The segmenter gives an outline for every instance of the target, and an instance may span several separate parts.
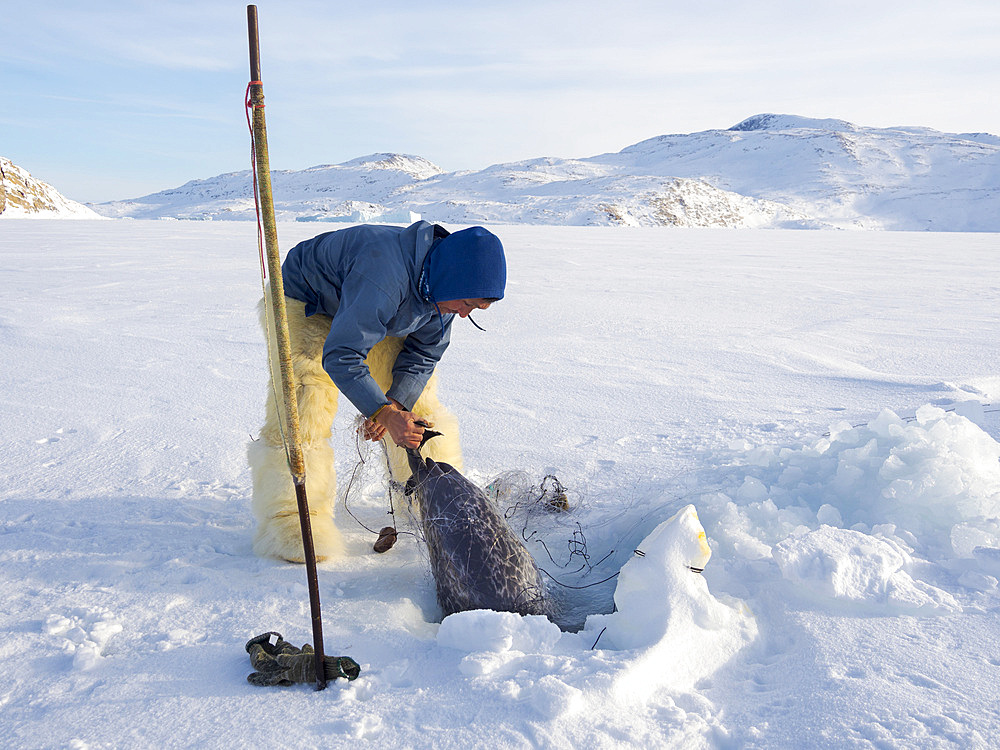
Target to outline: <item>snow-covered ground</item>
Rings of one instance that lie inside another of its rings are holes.
[[[246,445],[262,420],[266,367],[254,310],[260,291],[255,229],[247,223],[7,221],[1,226],[0,391],[0,746],[13,748],[326,747],[758,747],[990,748],[1000,727],[1000,335],[997,235],[528,227],[495,227],[507,247],[511,275],[507,299],[477,317],[486,334],[462,323],[441,367],[443,396],[462,421],[467,476],[523,508],[511,517],[552,582],[558,622],[478,611],[441,620],[422,542],[406,533],[387,555],[373,554],[371,532],[386,524],[390,499],[376,448],[356,445],[350,405],[343,406],[333,433],[340,487],[337,520],[347,534],[351,556],[319,565],[327,653],[349,655],[363,665],[359,680],[277,690],[250,687],[245,640],[270,629],[299,644],[311,637],[304,568],[252,556]],[[701,576],[684,569],[681,557],[698,524],[687,511],[672,526],[660,524],[690,504],[696,509],[714,554]],[[572,511],[554,516],[531,505],[548,474],[568,490]],[[278,226],[283,249],[325,227],[297,223]],[[400,529],[417,530],[396,497]]]

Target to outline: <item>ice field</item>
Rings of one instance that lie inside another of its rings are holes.
[[[987,748],[1000,730],[1000,244],[995,234],[704,230],[497,226],[510,265],[507,297],[476,317],[485,333],[460,320],[441,366],[441,396],[461,421],[467,476],[516,508],[510,519],[549,578],[556,620],[474,611],[441,619],[422,541],[408,533],[384,556],[370,549],[393,501],[400,530],[417,531],[402,499],[385,484],[378,446],[356,442],[352,406],[344,401],[332,435],[340,490],[336,520],[347,536],[350,556],[319,565],[327,653],[352,656],[364,670],[355,682],[268,690],[247,685],[246,639],[272,629],[299,645],[311,637],[304,568],[253,556],[246,447],[261,425],[267,369],[254,307],[261,294],[255,227],[239,222],[3,220],[0,224],[0,359],[0,746],[13,748],[362,747]],[[697,528],[686,507],[693,506],[714,553],[701,576],[683,567],[683,548]],[[551,474],[566,488],[572,510],[555,515],[530,504]],[[283,249],[330,226],[295,222],[278,226]]]

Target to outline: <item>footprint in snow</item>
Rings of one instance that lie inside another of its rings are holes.
[[[76,430],[71,428],[60,428],[55,431],[55,435],[49,437],[36,440],[36,444],[48,444],[58,442],[65,436],[76,433]]]
[[[88,670],[95,666],[104,658],[108,641],[115,635],[123,631],[123,625],[107,610],[89,610],[81,609],[64,615],[51,613],[42,624],[43,633],[60,638],[62,650],[73,657],[72,665],[75,670]]]

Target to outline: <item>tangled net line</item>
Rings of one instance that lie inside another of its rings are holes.
[[[565,554],[561,562],[542,536],[543,522],[570,510],[566,489],[554,474],[546,475],[539,484],[533,483],[525,471],[511,470],[498,475],[486,484],[483,492],[495,503],[501,515],[529,548],[534,545],[540,546],[551,564],[560,569],[560,577],[592,574],[596,569],[614,555],[616,549],[611,549],[599,559],[594,560],[583,528],[579,521],[572,519],[572,530],[566,540]],[[371,452],[376,448],[361,436],[363,418],[359,416],[354,425],[354,442],[358,459],[352,470],[343,498],[345,510],[358,525],[373,534],[379,535],[381,530],[369,527],[352,509],[351,505],[361,492],[358,484],[365,471],[374,465]],[[384,441],[378,441],[382,456],[381,467],[389,478],[387,484],[389,503],[386,512],[397,535],[405,534],[425,541],[418,521],[412,530],[401,530],[397,521],[397,507],[413,508],[402,484],[391,479],[388,452]],[[564,582],[540,564],[538,569],[555,584],[565,589],[582,590],[603,584],[617,577],[618,571],[597,581],[576,586]]]
[[[354,435],[355,449],[358,456],[358,460],[353,469],[343,496],[345,510],[357,524],[366,530],[374,534],[379,534],[380,530],[372,529],[361,520],[352,510],[350,506],[350,500],[360,491],[355,489],[355,485],[369,463],[373,447],[362,435],[362,426],[365,420],[360,415],[355,419],[354,428]],[[392,521],[391,525],[397,534],[406,534],[417,536],[416,532],[408,531],[399,531],[396,519],[396,496],[404,494],[402,485],[392,480],[387,449],[383,441],[379,441],[384,459],[386,473],[389,478],[389,508],[387,512]]]
[[[509,503],[503,514],[505,519],[520,528],[519,533],[522,540],[528,545],[539,545],[552,564],[561,569],[564,575],[590,574],[613,555],[616,550],[612,549],[598,560],[593,561],[585,533],[579,521],[574,519],[572,523],[573,529],[566,543],[566,555],[564,563],[557,560],[549,546],[541,536],[539,518],[550,518],[554,515],[570,510],[566,489],[554,474],[546,475],[538,485],[532,484],[523,471],[509,471],[497,477],[487,485],[486,489],[498,506],[503,504],[502,496],[506,495]],[[563,582],[540,564],[538,569],[558,586],[568,589],[581,590],[602,584],[616,577],[617,572],[601,580],[579,586],[574,586]]]

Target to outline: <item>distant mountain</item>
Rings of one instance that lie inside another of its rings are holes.
[[[833,228],[958,231],[1000,231],[1000,137],[988,134],[949,134],[918,127],[869,128],[834,119],[812,119],[790,115],[761,114],[727,129],[656,137],[615,152],[582,159],[542,158],[491,166],[481,171],[445,172],[421,157],[379,153],[340,164],[271,173],[278,220],[407,222],[414,214],[445,223],[505,223],[524,224],[787,228]],[[99,213],[111,217],[209,219],[253,219],[254,213],[251,176],[245,171],[187,183],[178,188],[135,199],[93,206]]]
[[[835,227],[891,230],[1000,231],[1000,137],[988,134],[948,134],[925,128],[903,127],[882,129],[862,127],[839,120],[817,120],[785,115],[756,115],[724,131],[662,136],[633,145],[617,153],[594,158],[621,170],[701,178],[722,189],[773,201]]]
[[[65,198],[52,186],[34,178],[25,170],[4,157],[0,157],[0,218],[51,218],[92,219],[101,218],[97,213],[80,203]]]
[[[423,158],[394,154],[376,154],[335,165],[321,165],[298,171],[272,170],[271,177],[276,216],[280,221],[312,217],[339,218],[343,221],[371,221],[387,214],[399,215],[403,221],[410,216],[407,207],[394,200],[394,196],[410,187],[443,174],[443,170]],[[109,217],[246,220],[255,218],[253,183],[250,170],[189,182],[177,188],[126,201],[116,201],[92,206],[97,212]]]

